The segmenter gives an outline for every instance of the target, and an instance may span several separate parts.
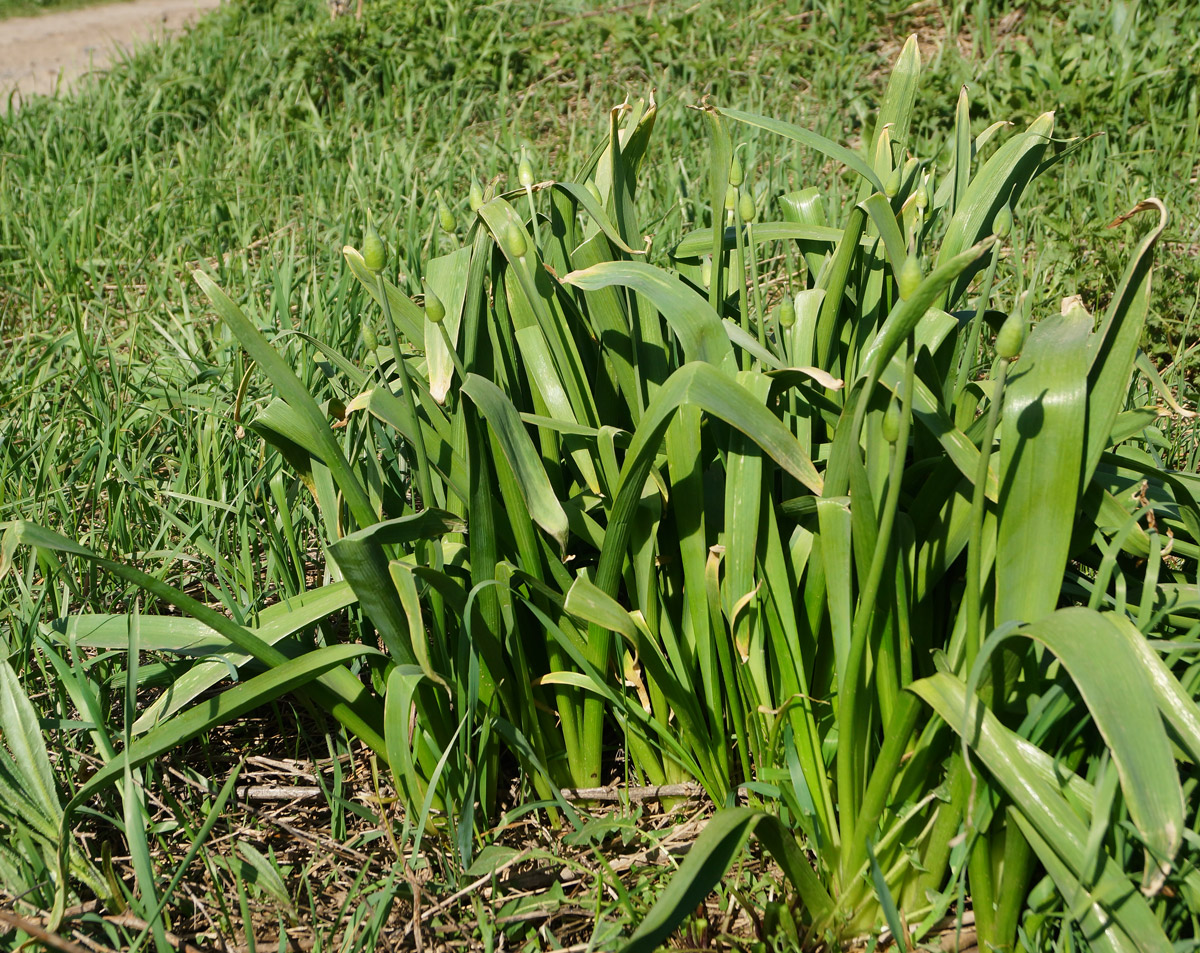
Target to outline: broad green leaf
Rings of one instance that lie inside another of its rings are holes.
[[[794,240],[802,243],[834,245],[842,238],[842,229],[826,226],[787,221],[781,222],[756,222],[751,229],[746,230],[742,240],[752,247],[773,242]],[[672,256],[677,259],[693,258],[710,253],[713,247],[714,237],[712,228],[701,228],[689,232],[672,250]],[[724,228],[720,234],[721,247],[727,249],[736,248],[736,231],[732,228]]]
[[[67,816],[98,792],[122,777],[126,770],[138,767],[206,731],[234,720],[284,694],[306,685],[324,674],[344,668],[344,663],[352,659],[381,653],[367,646],[347,644],[318,648],[295,659],[288,659],[269,671],[211,698],[201,701],[135,740],[111,762],[103,766],[82,785],[65,808]]]
[[[415,345],[423,341],[424,313],[416,304],[393,285],[385,280],[384,284],[398,333],[406,340]],[[344,246],[343,255],[352,272],[377,305],[383,306],[379,295],[377,278],[366,266],[359,251],[350,246]]]
[[[861,176],[877,191],[884,192],[884,186],[870,165],[857,153],[812,131],[794,124],[733,109],[719,108],[718,112],[733,120],[755,126],[805,145],[841,163]]]
[[[1033,621],[1056,608],[1077,508],[1082,463],[1087,391],[1087,339],[1091,322],[1081,310],[1044,319],[1032,332],[1005,390],[1001,428],[999,531],[996,570],[996,625],[1012,620]]]
[[[631,288],[650,299],[668,322],[683,346],[685,361],[706,361],[731,374],[734,366],[732,350],[719,316],[706,302],[670,273],[643,262],[604,262],[580,271],[575,271],[562,278],[563,283],[587,290],[617,285]]]
[[[1106,744],[1118,774],[1131,820],[1140,832],[1149,850],[1144,888],[1152,894],[1159,890],[1181,845],[1184,826],[1184,802],[1174,758],[1158,708],[1153,671],[1109,617],[1082,606],[1059,610],[1013,632],[990,636],[972,674],[971,688],[989,656],[1003,640],[1025,636],[1045,646],[1061,661],[1074,682]]]
[[[1028,823],[1077,880],[1091,879],[1095,903],[1087,909],[1096,911],[1108,928],[1090,937],[1091,943],[1103,942],[1113,951],[1139,950],[1143,953],[1169,953],[1172,948],[1145,899],[1106,853],[1101,854],[1094,878],[1084,869],[1088,829],[1057,788],[1027,763],[1013,733],[976,699],[968,710],[966,686],[952,674],[942,673],[911,683],[910,689],[929,704],[955,731],[960,731],[998,784],[1004,789]]]
[[[567,518],[546,474],[542,461],[511,401],[493,382],[470,373],[461,390],[476,404],[492,429],[512,470],[531,517],[558,544],[560,551],[565,549],[569,530]]]
[[[1035,174],[1054,129],[1054,116],[1053,112],[1044,114],[1033,121],[1025,132],[1013,137],[1001,145],[971,180],[962,201],[955,209],[938,253],[935,267],[939,267],[992,232],[992,223],[996,215],[1005,204],[1015,206],[1027,184]],[[947,291],[943,308],[950,309],[964,294],[974,273],[974,268],[964,271]]]
[[[791,834],[774,816],[747,808],[731,808],[720,812],[708,822],[668,886],[625,945],[621,949],[621,953],[653,953],[667,938],[684,917],[694,912],[737,859],[751,834],[756,834],[773,857],[799,895],[817,934],[833,914],[834,904]]]
[[[319,450],[317,455],[329,467],[356,521],[361,525],[368,525],[376,519],[365,491],[350,467],[330,427],[329,422],[303,384],[279,354],[236,305],[207,274],[197,269],[193,274],[194,279],[212,303],[214,308],[250,356],[264,371],[290,407],[302,415],[312,444]]]
[[[1118,413],[1124,405],[1135,358],[1149,310],[1152,270],[1155,247],[1167,224],[1167,210],[1160,200],[1153,198],[1140,203],[1117,221],[1123,221],[1142,211],[1157,210],[1160,220],[1139,242],[1111,301],[1102,324],[1089,342],[1088,370],[1086,459],[1084,463],[1083,482],[1088,483],[1103,452],[1111,446],[1109,435]]]
[[[32,800],[47,819],[56,819],[61,816],[62,810],[55,787],[54,774],[44,740],[40,721],[20,682],[7,661],[0,660],[0,741],[7,746],[12,756],[12,763],[19,774],[17,780],[21,785],[20,793]]]
[[[471,246],[463,246],[451,253],[431,260],[426,264],[426,276],[432,290],[444,304],[446,311],[443,326],[452,345],[457,345],[472,251]],[[426,317],[424,321],[424,345],[426,358],[428,386],[431,397],[440,404],[444,403],[455,373],[455,367],[441,330]]]
[[[128,565],[100,557],[85,547],[54,532],[24,521],[5,524],[4,537],[0,544],[0,574],[4,568],[4,563],[17,544],[30,545],[47,554],[62,552],[85,557],[101,569],[119,576],[150,595],[187,613],[227,638],[233,645],[269,666],[277,666],[290,661],[282,652],[220,613],[161,581]],[[381,713],[375,700],[368,695],[362,683],[344,667],[333,667],[331,671],[322,670],[318,674],[318,683],[309,689],[327,708],[331,714],[359,736],[382,757],[387,757],[380,731]]]

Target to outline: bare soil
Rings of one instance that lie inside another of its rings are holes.
[[[13,106],[34,94],[52,94],[57,89],[67,90],[84,74],[105,69],[121,51],[184,26],[203,12],[219,5],[220,0],[134,0],[0,21],[0,112],[6,111],[11,100]]]

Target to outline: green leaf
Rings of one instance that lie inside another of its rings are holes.
[[[996,569],[996,625],[1008,621],[1033,621],[1056,608],[1077,508],[1081,473],[1087,389],[1087,338],[1091,323],[1084,312],[1076,311],[1045,319],[1033,330],[1005,390],[1001,431],[1000,498]]]
[[[884,192],[884,185],[870,165],[855,152],[812,131],[790,123],[741,111],[736,109],[718,108],[719,113],[733,120],[761,128],[809,147],[841,163],[863,177],[876,191]]]
[[[1151,198],[1139,204],[1112,224],[1117,224],[1143,211],[1157,210],[1160,220],[1139,242],[1111,301],[1102,324],[1089,342],[1086,459],[1084,463],[1083,482],[1088,482],[1098,463],[1101,455],[1111,445],[1109,437],[1118,413],[1124,405],[1135,358],[1149,309],[1153,260],[1156,245],[1167,224],[1167,210],[1159,199]]]
[[[1025,636],[1045,646],[1060,660],[1078,689],[1108,749],[1119,777],[1130,817],[1149,849],[1144,889],[1151,894],[1160,888],[1181,845],[1184,826],[1184,799],[1175,762],[1159,710],[1151,669],[1114,622],[1120,617],[1103,615],[1083,606],[1058,610],[1034,623],[1010,632],[1001,630],[990,636],[976,663],[968,688],[972,689],[989,655],[1006,639]]]
[[[560,551],[565,549],[569,533],[567,517],[550,483],[541,459],[512,402],[493,382],[474,374],[469,374],[462,388],[462,393],[471,398],[486,419],[496,437],[513,472],[531,517],[558,544]]]
[[[376,520],[366,492],[351,469],[331,429],[327,418],[299,379],[279,354],[236,305],[207,274],[197,269],[193,274],[194,279],[212,303],[214,308],[253,360],[263,369],[290,407],[302,415],[312,444],[318,449],[318,456],[329,467],[358,525],[368,525]]]
[[[1038,837],[1029,840],[1036,850],[1044,842],[1050,850],[1038,853],[1044,864],[1059,858],[1076,880],[1086,880],[1085,865],[1088,829],[1057,788],[1027,762],[1014,734],[976,699],[968,710],[966,685],[952,674],[942,673],[911,683],[910,689],[929,704],[955,731],[960,731]],[[1089,877],[1093,887],[1093,901],[1086,909],[1098,917],[1088,923],[1090,942],[1116,952],[1169,953],[1173,949],[1151,908],[1109,855],[1102,852],[1095,875]]]
[[[719,316],[705,300],[668,272],[643,262],[614,262],[601,262],[584,270],[571,272],[562,279],[563,283],[587,290],[619,285],[633,289],[650,299],[668,322],[683,346],[685,361],[705,361],[731,374],[735,368],[732,348]]]
[[[675,927],[701,903],[737,859],[751,834],[756,834],[797,890],[817,933],[833,913],[833,903],[792,836],[774,816],[747,808],[731,808],[719,812],[706,825],[668,886],[625,945],[621,949],[621,953],[651,953],[663,944]]]

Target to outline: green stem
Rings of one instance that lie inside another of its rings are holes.
[[[753,238],[753,223],[747,223],[747,255],[749,259],[750,271],[750,279],[754,292],[754,298],[755,314],[757,318],[756,325],[759,345],[766,346],[766,338],[765,331],[766,317],[763,310],[761,290],[759,286],[757,260]]]
[[[414,511],[430,506],[433,499],[426,448],[419,418],[417,400],[407,368],[402,356],[399,337],[393,317],[382,272],[376,274],[378,290],[393,352],[393,362],[398,371],[402,388],[405,393],[405,404],[409,411],[414,453],[416,458],[415,477],[421,504],[417,506],[414,499]]]
[[[751,330],[750,325],[749,300],[747,292],[746,257],[745,243],[742,232],[743,223],[736,201],[733,212],[735,229],[735,237],[738,260],[738,286],[739,308],[742,328],[749,334]]]
[[[955,383],[948,405],[955,408],[955,424],[962,430],[971,422],[970,417],[964,420],[965,408],[957,408],[958,401],[966,387],[968,375],[978,352],[981,325],[987,302],[990,300],[994,277],[1002,246],[998,242],[993,248],[977,309],[972,321],[965,346],[958,355]]]
[[[880,526],[866,581],[860,594],[859,607],[855,615],[843,696],[838,701],[839,743],[837,757],[837,773],[842,845],[853,844],[859,806],[859,780],[855,775],[855,760],[862,757],[861,739],[856,738],[859,681],[865,662],[867,641],[875,614],[875,605],[880,583],[890,553],[890,542],[906,460],[911,411],[911,399],[915,366],[915,343],[910,336],[903,385],[900,431],[894,445],[884,505],[880,514]],[[843,866],[843,876],[852,872]]]
[[[994,397],[990,403],[973,490],[965,599],[966,610],[965,671],[969,674],[972,669],[981,643],[980,639],[982,538],[990,455],[996,427],[999,419],[1007,373],[1010,361],[1002,357],[998,362]]]

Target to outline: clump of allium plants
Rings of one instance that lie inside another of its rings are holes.
[[[902,949],[970,909],[980,949],[1040,949],[1082,941],[1099,950],[1169,950],[1195,936],[1200,884],[1194,864],[1200,720],[1195,698],[1200,477],[1163,468],[1148,429],[1172,401],[1137,356],[1166,209],[1154,198],[1131,210],[1127,269],[1100,314],[1075,299],[1045,303],[1026,246],[1037,219],[1013,224],[1035,179],[1079,142],[1054,139],[1053,113],[1013,131],[1000,121],[975,134],[964,88],[949,142],[920,142],[909,132],[921,68],[913,39],[899,56],[862,152],[798,126],[719,105],[698,107],[711,137],[692,231],[672,248],[656,248],[639,217],[639,173],[653,162],[654,99],[613,109],[604,145],[570,182],[521,160],[514,190],[472,187],[469,202],[437,201],[444,252],[420,263],[423,295],[407,296],[382,224],[344,259],[378,309],[363,314],[360,348],[307,341],[341,398],[319,404],[275,343],[201,270],[194,278],[276,394],[248,425],[281,454],[320,512],[330,580],[252,630],[160,582],[26,523],[7,527],[4,554],[27,542],[46,560],[75,553],[186,612],[221,648],[178,680],[124,749],[77,791],[59,826],[104,785],[184,739],[288,691],[305,693],[359,737],[390,771],[407,811],[406,839],[447,838],[465,869],[517,766],[523,797],[540,802],[554,823],[578,823],[573,791],[601,785],[696,783],[720,811],[625,949],[651,951],[708,891],[754,831],[785,871],[794,893],[765,920],[814,949],[889,930]],[[812,185],[779,194],[758,189],[734,142],[749,128],[773,135],[779,162],[795,148],[817,150],[846,173],[841,204]],[[299,637],[320,619],[350,606],[360,623],[353,638],[312,645]],[[249,659],[267,668],[200,707],[189,703]]]

